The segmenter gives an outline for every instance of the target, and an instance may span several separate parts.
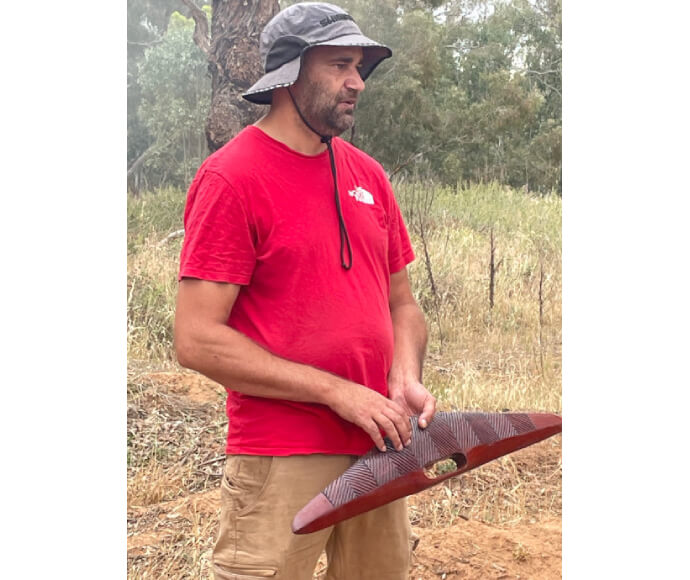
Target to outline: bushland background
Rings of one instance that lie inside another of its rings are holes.
[[[444,410],[525,411],[561,412],[561,5],[554,1],[470,2],[425,2],[385,0],[377,3],[343,1],[366,33],[392,47],[395,57],[381,64],[368,83],[358,108],[356,131],[344,136],[382,162],[393,182],[411,234],[417,259],[409,269],[414,291],[427,316],[431,339],[423,377]],[[225,426],[222,387],[176,365],[172,348],[172,327],[185,191],[199,164],[217,144],[218,134],[208,114],[220,97],[218,67],[193,37],[204,19],[223,4],[132,0],[128,3],[127,414],[128,573],[131,578],[207,578],[215,528]],[[560,578],[561,498],[560,436],[506,457],[409,499],[412,523],[417,539],[410,578]],[[234,121],[257,115],[258,111],[237,111]],[[243,3],[261,14],[261,2]],[[317,569],[316,577],[323,577],[325,561]]]
[[[358,105],[356,130],[346,137],[379,160],[392,175],[426,174],[447,185],[495,181],[519,189],[542,193],[561,192],[561,0],[381,0],[374,3],[362,0],[344,0],[339,4],[350,11],[365,33],[391,47],[395,56],[381,63],[369,81]],[[215,1],[213,19],[211,2],[128,0],[127,96],[128,184],[133,193],[169,186],[185,189],[202,159],[232,135],[219,136],[213,121],[223,112],[225,124],[237,130],[260,115],[264,108],[246,103],[237,95],[260,77],[257,37],[267,17],[293,2],[261,0],[239,3]],[[206,122],[212,104],[214,119]],[[195,45],[195,20],[200,24]]]

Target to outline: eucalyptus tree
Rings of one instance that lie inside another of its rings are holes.
[[[259,36],[265,25],[279,10],[278,0],[246,0],[235,2],[224,0],[213,0],[210,36],[207,15],[195,5],[194,0],[180,0],[189,8],[196,23],[194,40],[206,57],[212,81],[211,107],[206,121],[206,135],[210,151],[214,151],[226,143],[246,125],[254,122],[264,110],[261,106],[254,105],[241,98],[241,94],[259,78],[262,65],[259,55]]]

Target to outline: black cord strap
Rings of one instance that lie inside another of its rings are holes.
[[[341,266],[346,270],[350,270],[352,266],[353,256],[352,249],[349,237],[342,212],[337,180],[337,173],[334,154],[331,141],[333,136],[322,135],[312,127],[303,115],[294,98],[289,88],[288,93],[290,96],[297,112],[304,124],[313,132],[320,137],[322,143],[326,144],[328,151],[331,168],[334,184],[336,208],[339,222],[340,246],[340,252]],[[348,262],[345,261],[344,254],[345,247],[347,247],[348,258]]]

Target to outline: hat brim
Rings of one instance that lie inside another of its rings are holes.
[[[360,73],[363,80],[367,78],[380,62],[392,56],[391,49],[360,34],[350,34],[307,46],[300,56],[263,75],[259,80],[241,96],[245,99],[256,104],[270,104],[272,99],[272,91],[277,88],[288,87],[295,83],[299,75],[302,56],[306,51],[315,46],[355,46],[364,48],[364,58]]]

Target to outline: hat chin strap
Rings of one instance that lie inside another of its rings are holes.
[[[304,124],[308,128],[319,137],[322,143],[326,144],[328,150],[335,191],[335,200],[339,223],[340,243],[340,252],[341,266],[346,270],[350,270],[352,266],[352,250],[349,237],[342,213],[338,188],[336,167],[332,143],[332,136],[323,135],[313,128],[302,113],[289,87],[288,86],[287,91],[299,116]],[[344,253],[345,247],[347,248],[348,262],[345,261]]]

